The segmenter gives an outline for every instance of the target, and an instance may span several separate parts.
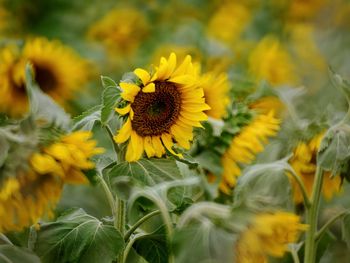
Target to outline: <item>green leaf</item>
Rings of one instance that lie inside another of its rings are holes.
[[[291,168],[285,159],[271,163],[255,165],[248,168],[243,175],[239,177],[237,185],[234,191],[234,198],[237,202],[239,204],[250,209],[256,210],[277,209],[288,209],[292,207],[291,196],[291,189],[289,180],[286,174]]]
[[[109,86],[104,89],[102,96],[102,106],[103,104],[101,111],[101,123],[105,126],[112,117],[115,111],[115,106],[116,108],[118,101],[119,103],[120,95],[120,89],[119,89],[115,86]]]
[[[86,111],[80,115],[74,118],[73,122],[73,126],[72,130],[92,130],[94,126],[97,121],[100,121],[101,117],[101,105],[98,105]]]
[[[101,76],[101,80],[103,88],[112,87],[117,87],[117,85],[115,81],[109,77],[105,76]]]
[[[85,263],[109,263],[116,259],[117,255],[120,253],[124,246],[124,241],[122,236],[113,226],[104,224],[94,217],[87,214],[81,209],[72,209],[65,214],[58,218],[56,222],[43,224],[40,229],[37,236],[37,241],[34,249],[44,263],[78,262]]]
[[[5,136],[2,136],[0,132],[0,167],[2,166],[7,158],[10,147],[9,143],[8,142],[5,138]]]
[[[350,251],[347,247],[345,243],[340,241],[336,241],[328,247],[324,253],[324,254],[319,262],[322,263],[335,263],[333,262],[340,263],[348,263],[349,261],[350,255]]]
[[[137,253],[147,260],[148,262],[155,263],[168,263],[169,252],[167,246],[167,242],[165,230],[164,226],[162,226],[152,233],[144,235],[139,238],[134,242],[133,247]]]
[[[39,263],[41,262],[38,256],[37,256],[29,250],[25,248],[22,248],[11,245],[0,245],[0,263],[21,263],[19,262],[28,263]]]
[[[204,151],[199,155],[195,157],[195,160],[205,169],[216,175],[221,175],[223,171],[223,169],[221,163],[221,158],[219,155],[212,151]]]
[[[344,241],[346,242],[348,249],[350,249],[350,215],[347,215],[343,217],[342,224],[342,236]]]
[[[35,120],[43,122],[50,124],[54,124],[59,127],[63,129],[68,129],[70,122],[70,116],[59,106],[56,103],[53,99],[40,90],[39,86],[35,82],[33,78],[32,70],[30,64],[27,64],[26,69],[26,85],[27,93],[29,98],[30,106],[30,114]]]
[[[182,178],[182,176],[174,159],[162,159],[152,158],[150,159],[142,159],[138,161],[129,163],[130,162],[124,162],[113,167],[108,173],[110,177],[125,176],[130,176],[142,185],[152,186],[162,182],[176,180]]]

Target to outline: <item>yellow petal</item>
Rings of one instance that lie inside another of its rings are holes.
[[[201,112],[199,112],[195,113],[182,110],[180,113],[180,115],[189,120],[198,121],[204,121],[208,119],[207,115],[205,113]]]
[[[167,71],[165,75],[165,77],[166,79],[170,77],[174,71],[176,67],[176,55],[173,53],[171,53],[168,60],[168,66]]]
[[[200,112],[208,110],[212,109],[211,108],[210,106],[204,103],[200,103],[202,104],[183,104],[183,109],[189,112]]]
[[[155,151],[155,157],[156,155],[159,159],[165,152],[165,150],[161,142],[160,137],[154,136],[150,137],[152,138],[152,144]]]
[[[119,131],[117,135],[115,136],[114,137],[114,141],[117,143],[123,143],[128,140],[131,134],[132,128],[131,121],[129,117],[127,120]]]
[[[141,80],[143,84],[144,85],[146,86],[148,82],[149,82],[151,77],[150,78],[150,74],[145,70],[140,68],[138,68],[134,70],[134,74],[138,76]]]
[[[115,111],[121,115],[123,115],[121,116],[125,115],[130,112],[131,106],[129,103],[128,105],[123,108],[115,108]]]
[[[168,64],[167,60],[163,57],[161,57],[160,63],[159,67],[157,71],[157,75],[159,80],[165,80],[165,78],[168,68]]]
[[[148,136],[144,138],[144,145],[145,151],[147,155],[148,158],[150,158],[156,155],[156,153],[153,147],[152,140],[153,139],[149,136]]]
[[[180,66],[176,69],[172,75],[175,76],[183,75],[183,74],[187,73],[187,70],[189,66],[191,63],[191,56],[187,55],[186,57]]]
[[[150,83],[141,90],[145,93],[151,93],[155,92],[155,85],[154,83]]]
[[[179,75],[181,76],[176,76],[169,79],[169,82],[178,83],[178,84],[187,85],[192,85],[197,80],[192,76],[194,75]]]
[[[131,83],[120,83],[120,87],[121,87],[123,91],[121,95],[122,98],[127,101],[133,102],[135,97],[141,89],[140,87],[135,84]]]
[[[137,134],[136,132],[132,130],[131,133],[130,141],[128,145],[125,158],[126,158],[126,161],[131,162],[132,162],[136,161],[140,159],[144,150],[143,143],[143,138],[138,135]]]
[[[175,153],[172,148],[173,144],[172,138],[170,134],[165,133],[161,135],[161,141],[162,139],[163,144],[171,154],[176,155],[174,156],[182,157],[182,155],[180,154]]]

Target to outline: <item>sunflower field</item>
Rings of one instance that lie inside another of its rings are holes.
[[[317,263],[350,263],[350,0],[344,0],[106,0],[0,0],[0,263]]]

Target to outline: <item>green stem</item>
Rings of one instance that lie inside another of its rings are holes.
[[[292,256],[293,260],[294,263],[300,263],[299,257],[297,252],[294,247],[293,245],[293,248],[290,249],[290,252]]]
[[[310,227],[306,233],[305,246],[305,252],[304,263],[315,263],[315,258],[317,247],[316,240],[316,236],[318,219],[318,215],[320,203],[320,199],[322,190],[323,178],[323,172],[321,167],[317,166],[313,187],[310,209],[307,214],[307,223]]]
[[[99,178],[100,182],[105,193],[110,207],[112,212],[113,217],[116,218],[117,212],[116,207],[116,203],[112,193],[109,188],[102,175],[98,175],[97,177]],[[115,226],[116,228],[116,225]]]
[[[336,221],[340,218],[344,216],[350,212],[347,210],[341,212],[336,215],[323,225],[323,226],[317,233],[315,239],[316,242],[320,239],[329,227]]]
[[[124,250],[124,255],[123,253],[124,261],[126,260],[129,253],[132,247],[132,246],[136,240],[146,235],[147,234],[142,233],[138,233],[140,234],[136,234],[134,237],[133,236],[127,244]]]
[[[157,210],[146,215],[140,219],[125,233],[124,238],[125,241],[128,241],[130,237],[137,228],[150,218],[158,214],[160,214],[160,212],[161,211]]]
[[[296,174],[292,168],[288,170],[292,176],[295,180],[296,181],[301,192],[303,197],[305,208],[308,210],[310,208],[311,204],[307,194],[307,192],[304,184],[300,177]]]
[[[126,205],[124,200],[118,199],[117,204],[117,215],[115,218],[115,225],[117,225],[117,228],[122,236],[124,236],[125,229],[126,213]],[[120,263],[124,263],[125,260],[124,255],[124,251],[122,251],[118,256],[117,262]]]

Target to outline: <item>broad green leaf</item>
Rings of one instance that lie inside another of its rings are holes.
[[[212,151],[204,151],[199,155],[195,157],[195,160],[204,168],[212,173],[216,175],[221,175],[223,171],[223,169],[221,163],[221,159],[219,155]]]
[[[59,106],[56,103],[53,99],[40,90],[39,86],[35,82],[33,78],[31,66],[27,63],[26,70],[26,85],[27,93],[29,98],[30,106],[30,113],[32,117],[36,120],[50,124],[54,124],[59,127],[63,129],[68,129],[70,122],[70,116]]]
[[[124,242],[123,238],[118,231],[113,226],[104,224],[94,217],[87,214],[81,209],[74,209],[59,217],[56,222],[43,224],[40,228],[34,250],[40,257],[43,263],[79,262],[84,263],[109,263],[116,259],[117,255],[120,253],[124,246]]]
[[[115,86],[109,86],[104,89],[102,96],[102,100],[101,119],[101,123],[105,126],[112,117],[120,98],[120,89]]]
[[[324,254],[319,262],[322,263],[348,263],[349,261],[350,255],[350,251],[346,244],[343,242],[339,241],[335,241],[334,243],[329,246],[328,247],[324,253]]]
[[[112,87],[117,87],[117,85],[114,80],[109,77],[105,76],[101,76],[102,87],[103,86],[105,88],[110,87],[114,86]]]
[[[144,235],[139,238],[134,242],[133,247],[137,253],[147,260],[148,262],[153,263],[167,263],[168,261],[169,254],[164,226],[162,226],[152,233]]]
[[[92,130],[96,122],[99,122],[101,118],[101,105],[98,105],[86,111],[80,115],[74,118],[73,122],[74,122],[72,130]]]
[[[39,263],[41,262],[39,258],[39,257],[29,250],[25,248],[17,247],[13,245],[0,245],[0,263]]]
[[[152,186],[162,182],[176,180],[182,178],[182,176],[174,159],[162,159],[153,158],[149,159],[142,159],[138,161],[129,163],[130,162],[124,162],[115,166],[110,170],[109,175],[110,177],[125,176],[130,176],[142,185]]]
[[[288,177],[286,175],[288,170],[291,169],[286,160],[281,160],[272,163],[255,165],[250,167],[239,177],[237,185],[234,191],[234,199],[241,205],[254,210],[269,209],[287,209],[292,206],[291,199],[291,189]]]

